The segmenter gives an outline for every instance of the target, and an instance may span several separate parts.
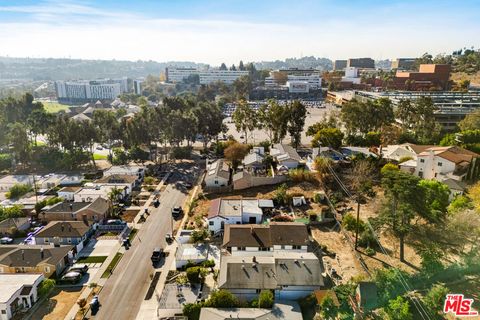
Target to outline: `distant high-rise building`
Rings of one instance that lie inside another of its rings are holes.
[[[90,80],[68,81],[56,81],[55,86],[57,98],[60,102],[71,103],[77,103],[101,100],[113,100],[121,94],[129,91],[128,88],[128,79],[126,77],[119,79],[108,79]]]
[[[136,79],[133,81],[134,93],[138,95],[141,95],[142,93],[142,85],[144,81],[144,79],[142,78],[140,79]]]
[[[392,63],[391,67],[392,69],[403,70],[412,70],[414,66],[416,59],[414,58],[396,58]]]
[[[333,70],[340,70],[340,71],[344,70],[347,66],[347,60],[335,60],[334,63]]]
[[[347,60],[347,67],[353,67],[363,69],[374,69],[375,67],[375,62],[373,59],[369,58],[352,58]]]

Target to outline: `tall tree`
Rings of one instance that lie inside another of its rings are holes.
[[[27,131],[25,126],[18,122],[14,123],[9,126],[8,140],[11,145],[15,160],[24,164],[29,160],[30,152],[31,148],[30,147],[30,142]]]
[[[289,103],[288,110],[288,114],[289,118],[288,125],[288,131],[291,137],[292,141],[292,145],[296,148],[300,145],[301,141],[301,134],[304,128],[307,111],[305,106],[300,101],[296,100],[290,104]]]
[[[222,63],[219,68],[221,70],[228,70],[227,65],[226,67],[225,63]]]
[[[289,117],[289,112],[288,107],[282,106],[275,99],[270,99],[267,104],[260,107],[258,114],[259,123],[259,127],[263,128],[267,133],[271,142],[274,143],[280,143],[286,135],[288,127]]]
[[[341,118],[349,135],[354,135],[359,133],[365,136],[368,132],[377,131],[383,126],[393,123],[394,117],[393,107],[391,101],[385,97],[374,101],[368,100],[364,102],[354,99],[342,106],[341,114]]]
[[[379,216],[379,221],[399,239],[400,247],[400,260],[405,262],[404,255],[404,248],[405,238],[411,230],[411,221],[417,216],[423,216],[425,212],[424,189],[419,186],[419,178],[408,173],[398,170],[383,170],[382,186],[385,190],[386,201]]]
[[[340,129],[334,128],[322,128],[315,134],[312,140],[312,147],[319,147],[321,146],[326,147],[330,147],[334,149],[338,149],[342,145],[342,141],[344,136]]]
[[[246,69],[242,60],[240,60],[239,64],[239,68],[237,68],[241,71],[245,71]]]
[[[463,131],[470,130],[476,130],[480,129],[480,110],[475,110],[474,112],[467,114],[465,118],[458,123],[459,128]]]
[[[54,116],[46,112],[42,107],[31,112],[27,119],[27,125],[31,135],[34,144],[37,145],[37,136],[41,134],[45,134],[52,123],[54,119]]]
[[[238,103],[236,108],[232,116],[233,121],[238,132],[239,131],[244,132],[245,136],[245,142],[248,143],[248,133],[254,130],[257,126],[257,117],[256,113],[248,104],[245,100],[240,100]]]

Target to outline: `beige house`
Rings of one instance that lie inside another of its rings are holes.
[[[52,246],[35,246],[13,245],[0,246],[0,273],[43,273],[46,278],[50,277],[52,275],[59,276],[69,262],[69,258],[73,258],[71,251],[73,246],[50,247]]]

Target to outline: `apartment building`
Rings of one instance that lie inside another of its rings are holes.
[[[392,69],[401,70],[412,70],[415,64],[416,59],[414,58],[398,58],[394,60],[393,59],[391,66]]]

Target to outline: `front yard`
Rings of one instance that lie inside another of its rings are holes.
[[[82,291],[83,291],[83,287],[76,287],[74,288],[54,288],[47,299],[43,301],[36,311],[33,314],[31,320],[51,320],[64,319],[70,310],[75,304]]]

